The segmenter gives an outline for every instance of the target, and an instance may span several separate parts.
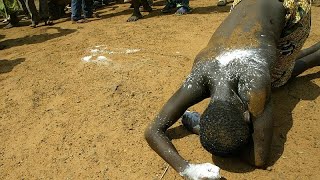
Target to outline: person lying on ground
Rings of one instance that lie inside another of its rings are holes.
[[[184,114],[183,123],[187,128],[200,136],[200,142],[205,149],[216,156],[240,155],[242,158],[246,153],[248,162],[260,168],[266,168],[270,148],[273,129],[271,89],[283,85],[290,79],[315,66],[320,66],[320,42],[309,48],[301,51],[302,47],[310,32],[311,18],[311,8],[309,0],[285,0],[281,2],[277,0],[236,0],[232,6],[232,10],[228,17],[224,20],[214,33],[208,44],[196,57],[191,71],[182,85],[168,101],[153,121],[147,128],[145,132],[145,137],[151,148],[182,176],[187,179],[216,179],[220,177],[218,167],[210,163],[194,164],[185,160],[178,152],[165,132],[170,127]],[[201,116],[189,118],[191,114],[186,109],[207,98],[211,99],[208,106]]]

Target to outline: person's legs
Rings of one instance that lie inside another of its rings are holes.
[[[295,63],[294,68],[291,75],[291,78],[293,78],[299,75],[308,69],[312,68],[316,66],[320,66],[320,42],[317,43],[309,48],[302,50],[301,53]]]
[[[8,19],[8,23],[4,28],[4,29],[8,29],[18,25],[19,20],[17,16],[20,8],[18,1],[14,0],[10,1],[2,1],[2,3],[0,5],[0,13],[4,14]]]
[[[132,3],[133,9],[133,14],[128,18],[127,22],[130,22],[137,21],[137,20],[142,18],[142,15],[139,8],[141,4],[140,0],[132,0],[131,5]]]
[[[320,49],[320,42],[317,43],[308,48],[301,50],[297,58],[297,60],[306,56],[315,52]]]
[[[152,10],[151,4],[154,3],[147,0],[141,0],[141,3],[143,7],[143,11],[146,12],[151,12]]]
[[[189,6],[189,0],[179,0],[177,4],[178,10],[176,12],[177,15],[181,15],[189,13],[191,9]]]
[[[26,5],[29,12],[31,16],[31,18],[32,24],[29,26],[33,27],[37,27],[35,26],[38,25],[40,18],[34,2],[34,0],[26,0]]]
[[[39,0],[39,10],[41,19],[44,20],[46,26],[47,25],[52,25],[53,23],[50,17],[49,12],[48,0]]]
[[[29,13],[28,9],[24,0],[19,0],[21,7],[23,10],[25,15],[29,18],[31,18],[30,14]]]
[[[165,7],[160,11],[163,13],[169,13],[174,9],[177,7],[177,3],[176,0],[167,0]]]
[[[17,12],[13,12],[15,13],[9,14],[10,17],[9,22],[4,28],[5,29],[7,29],[17,26],[19,21],[17,14]]]
[[[81,19],[81,8],[82,0],[71,0],[71,20],[73,21],[77,21]]]
[[[93,16],[93,0],[82,0],[82,4],[84,16],[84,18],[92,18]]]

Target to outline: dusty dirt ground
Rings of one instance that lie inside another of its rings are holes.
[[[0,43],[6,45],[6,49],[0,50],[0,179],[159,179],[167,166],[165,162],[149,148],[143,137],[143,132],[147,125],[155,116],[162,106],[180,85],[190,70],[194,57],[206,45],[214,31],[228,14],[230,4],[226,7],[215,7],[215,1],[191,1],[193,13],[185,16],[163,15],[159,12],[165,2],[156,1],[152,14],[145,13],[144,19],[131,23],[125,22],[132,11],[127,4],[115,4],[98,11],[101,17],[87,24],[72,24],[66,19],[61,19],[52,27],[41,26],[35,29],[23,26],[7,30],[0,29]],[[271,161],[272,169],[266,170],[256,169],[236,159],[213,157],[202,148],[196,135],[189,134],[179,122],[168,132],[182,156],[194,163],[213,162],[222,168],[221,175],[228,179],[320,179],[320,132],[319,128],[320,106],[320,67],[308,71],[285,86],[275,91],[274,132]],[[312,7],[312,31],[304,47],[312,45],[320,40],[320,7]],[[163,178],[169,180],[182,178],[170,167]],[[93,54],[93,59],[100,55],[108,58],[86,62],[82,58]],[[206,101],[190,108],[202,112],[206,105]]]

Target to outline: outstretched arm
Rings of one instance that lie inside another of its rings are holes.
[[[153,122],[149,125],[145,132],[145,137],[148,143],[153,150],[159,155],[178,172],[180,173],[184,171],[188,165],[188,162],[180,156],[176,149],[168,137],[165,133],[167,129],[175,123],[183,114],[187,109],[189,107],[197,103],[210,96],[208,90],[204,85],[203,78],[196,78],[191,75],[175,94],[174,94],[164,106]]]

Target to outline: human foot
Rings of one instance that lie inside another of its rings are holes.
[[[175,14],[178,15],[182,15],[186,14],[190,12],[190,9],[185,7],[180,7],[176,12]]]
[[[199,134],[200,130],[200,114],[196,112],[186,111],[182,116],[182,123],[186,129],[187,129],[192,132],[196,134]]]

